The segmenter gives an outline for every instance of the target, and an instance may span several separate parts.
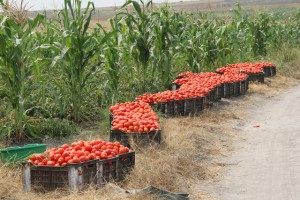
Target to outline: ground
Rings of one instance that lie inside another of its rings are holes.
[[[300,109],[299,105],[300,95],[300,85],[297,85],[282,91],[278,94],[269,96],[255,96],[254,101],[250,104],[246,105],[244,109],[247,113],[247,121],[244,123],[233,124],[233,128],[239,132],[236,140],[233,144],[235,151],[231,156],[221,159],[227,167],[224,170],[224,179],[214,184],[209,184],[199,187],[212,193],[218,200],[242,200],[255,199],[260,200],[271,199],[276,200],[287,199],[291,200],[300,198],[300,171],[299,167],[300,163],[299,155],[300,151],[300,141],[299,137],[300,125]]]

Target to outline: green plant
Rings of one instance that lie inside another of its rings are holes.
[[[55,22],[58,25],[52,24],[51,26],[59,36],[57,41],[52,45],[59,51],[59,55],[55,57],[51,65],[54,66],[58,63],[61,70],[62,76],[60,80],[56,83],[67,89],[70,96],[65,95],[64,100],[69,102],[71,106],[71,114],[74,121],[78,123],[83,119],[83,103],[85,96],[92,88],[88,88],[86,87],[90,79],[96,71],[100,63],[95,63],[95,56],[98,52],[101,42],[95,36],[95,32],[89,34],[88,30],[92,16],[95,11],[94,4],[90,1],[85,9],[82,13],[81,0],[64,0],[64,9],[58,13],[59,17]]]
[[[36,136],[31,126],[28,122],[27,110],[24,105],[28,100],[28,96],[30,93],[31,81],[33,78],[33,72],[38,63],[38,52],[40,45],[35,39],[35,33],[36,29],[43,20],[43,16],[39,14],[33,19],[29,19],[22,16],[18,18],[14,15],[8,15],[2,18],[0,24],[0,42],[1,46],[0,51],[0,76],[3,82],[0,86],[0,97],[4,98],[5,101],[9,103],[8,109],[10,110],[8,122],[1,129],[1,134],[5,134],[9,139],[11,135],[14,135],[19,142],[25,138],[24,131],[27,128],[29,136]]]
[[[36,121],[38,122],[35,125],[35,127],[38,134],[42,137],[58,138],[62,138],[70,136],[70,135],[79,134],[79,130],[77,126],[72,122],[67,120],[53,119],[44,119]]]

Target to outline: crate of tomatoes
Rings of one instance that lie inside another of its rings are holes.
[[[140,102],[128,102],[126,103],[119,103],[111,107],[110,110],[112,118],[110,137],[110,141],[119,141],[123,144],[129,148],[131,144],[140,145],[145,145],[153,142],[160,143],[161,141],[161,132],[157,115],[156,114],[148,103]]]
[[[71,145],[65,144],[58,148],[52,148],[41,154],[35,154],[31,155],[28,161],[23,162],[23,182],[24,190],[28,192],[33,190],[36,191],[49,191],[61,188],[73,191],[79,191],[90,185],[102,185],[113,180],[118,180],[124,177],[124,172],[128,172],[134,167],[135,161],[132,162],[123,168],[121,164],[125,157],[134,157],[135,153],[128,148],[122,145],[118,142],[108,142],[101,140],[94,140],[92,141],[80,141],[72,143]]]

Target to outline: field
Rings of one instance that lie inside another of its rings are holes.
[[[265,84],[257,83],[251,85],[247,94],[233,99],[223,99],[199,114],[179,117],[167,117],[156,111],[162,131],[162,145],[154,144],[147,147],[134,147],[137,153],[135,169],[126,177],[125,182],[108,184],[105,188],[96,189],[92,187],[78,194],[58,190],[50,193],[26,193],[22,192],[21,169],[17,166],[0,163],[0,199],[157,199],[156,196],[141,194],[127,194],[120,187],[127,189],[140,189],[150,185],[175,192],[189,193],[192,199],[212,199],[211,195],[201,191],[198,186],[208,182],[213,182],[222,178],[222,169],[225,165],[217,160],[234,152],[233,144],[239,133],[232,124],[237,123],[247,123],[248,117],[244,106],[250,105],[260,98],[266,99],[283,91],[292,84],[297,83],[300,76],[300,52],[299,47],[300,27],[299,2],[293,1],[241,1],[241,7],[234,5],[234,1],[186,2],[170,4],[171,8],[160,5],[140,5],[133,2],[128,5],[128,12],[114,8],[90,8],[84,11],[80,7],[80,0],[75,0],[75,5],[66,5],[66,9],[59,13],[49,13],[45,16],[34,13],[26,14],[25,9],[17,11],[8,7],[0,17],[0,64],[0,130],[1,142],[0,147],[37,142],[47,143],[49,148],[80,140],[109,139],[110,128],[109,119],[110,107],[119,103],[135,101],[137,97],[167,91],[179,73],[189,71],[194,73],[213,72],[217,68],[233,63],[265,61],[275,63],[279,75],[267,79]],[[159,129],[151,125],[142,128],[140,132]],[[122,127],[122,131],[133,131],[133,124],[126,127]],[[199,85],[194,84],[192,90],[199,89]],[[27,16],[34,18],[27,21]],[[151,119],[147,125],[156,120]],[[177,12],[183,10],[189,12]]]

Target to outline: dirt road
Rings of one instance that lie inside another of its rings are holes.
[[[225,167],[224,177],[221,181],[214,184],[205,186],[204,189],[212,194],[218,200],[300,200],[300,86],[298,85],[279,95],[260,102],[256,103],[248,108],[250,120],[240,128],[239,134],[246,140],[237,142],[234,153],[224,160],[228,167]],[[253,127],[258,124],[260,127]]]

